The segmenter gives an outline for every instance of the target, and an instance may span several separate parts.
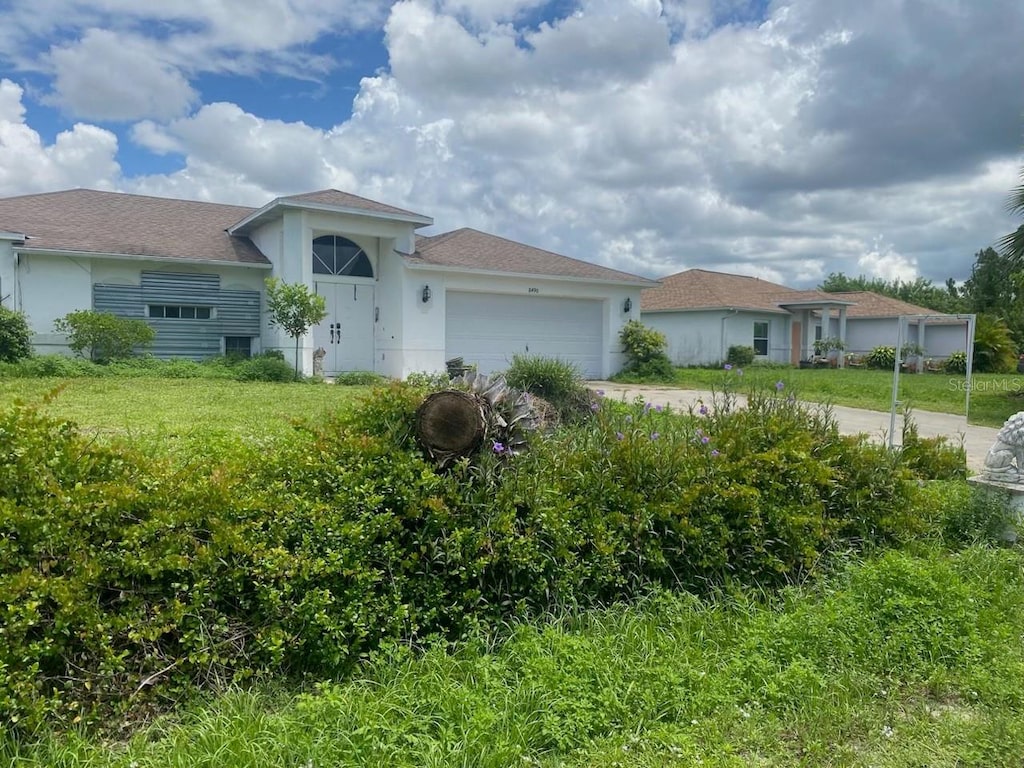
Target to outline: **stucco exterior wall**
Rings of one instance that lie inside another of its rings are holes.
[[[18,306],[16,293],[17,289],[15,277],[14,252],[12,241],[0,239],[0,305],[8,309],[14,309]]]
[[[36,351],[41,354],[70,353],[64,335],[56,333],[53,326],[54,321],[72,311],[92,308],[92,266],[91,259],[23,253],[19,255],[18,274],[20,309],[25,312],[34,335],[33,344]]]
[[[384,375],[400,379],[411,370],[425,370],[407,367],[404,353],[406,317],[408,313],[417,311],[405,288],[405,272],[402,255],[396,251],[397,241],[392,238],[382,238],[380,251],[379,268],[376,273],[377,279],[375,297],[378,312],[375,324],[375,370]]]
[[[847,320],[847,353],[864,354],[879,346],[896,346],[898,318],[857,318]],[[959,324],[925,324],[924,336],[925,357],[945,358],[956,351],[966,351],[967,343],[966,320]],[[908,325],[906,344],[919,344],[918,324]],[[838,321],[833,317],[829,327],[829,335],[838,336]]]
[[[362,248],[369,258],[374,271],[374,299],[376,307],[374,368],[380,373],[397,376],[403,368],[400,358],[405,328],[398,297],[401,286],[401,258],[394,251],[411,252],[414,247],[414,227],[410,224],[354,215],[326,213],[296,209],[285,209],[281,219],[271,221],[253,231],[250,237],[274,266],[270,275],[289,283],[301,283],[312,289],[317,278],[312,266],[312,240],[323,235],[338,235],[350,239]],[[295,343],[285,332],[270,324],[268,314],[262,324],[263,348],[280,350],[288,361],[294,362]],[[299,341],[300,369],[307,374],[312,373],[313,335],[308,333]]]
[[[26,312],[30,327],[34,331],[33,346],[39,354],[70,353],[65,336],[54,331],[53,322],[73,311],[93,308],[93,287],[95,283],[132,286],[140,285],[142,271],[220,275],[222,288],[234,290],[260,290],[265,270],[227,266],[180,264],[140,259],[109,259],[21,253],[17,273],[17,308]]]
[[[753,346],[754,322],[769,322],[769,355],[765,359],[778,362],[789,362],[790,335],[790,317],[783,314],[725,310],[707,310],[680,312],[644,312],[641,317],[642,323],[665,334],[668,341],[668,355],[674,364],[682,366],[714,365],[725,361],[730,346]]]

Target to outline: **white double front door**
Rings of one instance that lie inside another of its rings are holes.
[[[316,293],[325,299],[327,314],[322,322],[313,328],[313,346],[326,350],[322,368],[327,375],[348,371],[374,371],[374,288],[373,284],[322,282],[318,280],[315,284]]]

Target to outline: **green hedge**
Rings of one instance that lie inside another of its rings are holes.
[[[295,380],[295,374],[291,365],[285,362],[280,352],[272,351],[246,358],[220,356],[206,359],[200,362],[184,358],[160,359],[148,355],[119,359],[104,363],[98,363],[79,357],[70,357],[58,354],[29,357],[15,362],[0,362],[0,378],[43,378],[47,377],[68,378],[116,378],[227,379],[251,381],[290,382]]]
[[[378,391],[343,421],[303,428],[274,447],[218,444],[182,465],[120,445],[107,445],[23,406],[0,412],[0,657],[0,717],[24,728],[91,720],[127,709],[162,704],[197,685],[242,680],[264,672],[325,676],[341,674],[388,636],[416,639],[438,632],[448,635],[566,604],[590,605],[627,598],[655,583],[703,590],[726,583],[779,585],[803,576],[832,548],[900,540],[920,532],[911,510],[916,486],[897,454],[838,434],[832,421],[776,394],[751,396],[749,410],[732,410],[724,399],[704,413],[672,414],[641,404],[602,404],[588,423],[535,439],[530,453],[510,459],[489,453],[442,476],[420,456],[411,433],[412,415],[425,390],[395,383]]]

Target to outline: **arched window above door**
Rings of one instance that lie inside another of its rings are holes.
[[[346,237],[331,235],[326,235],[315,238],[312,243],[313,257],[313,273],[327,275],[361,277],[373,278],[372,264],[363,249]]]

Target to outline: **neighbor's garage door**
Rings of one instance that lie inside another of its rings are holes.
[[[446,359],[462,357],[467,364],[476,364],[482,374],[506,369],[514,354],[526,354],[556,358],[573,363],[585,377],[598,378],[602,375],[602,302],[595,300],[473,293],[448,291],[446,297]]]

